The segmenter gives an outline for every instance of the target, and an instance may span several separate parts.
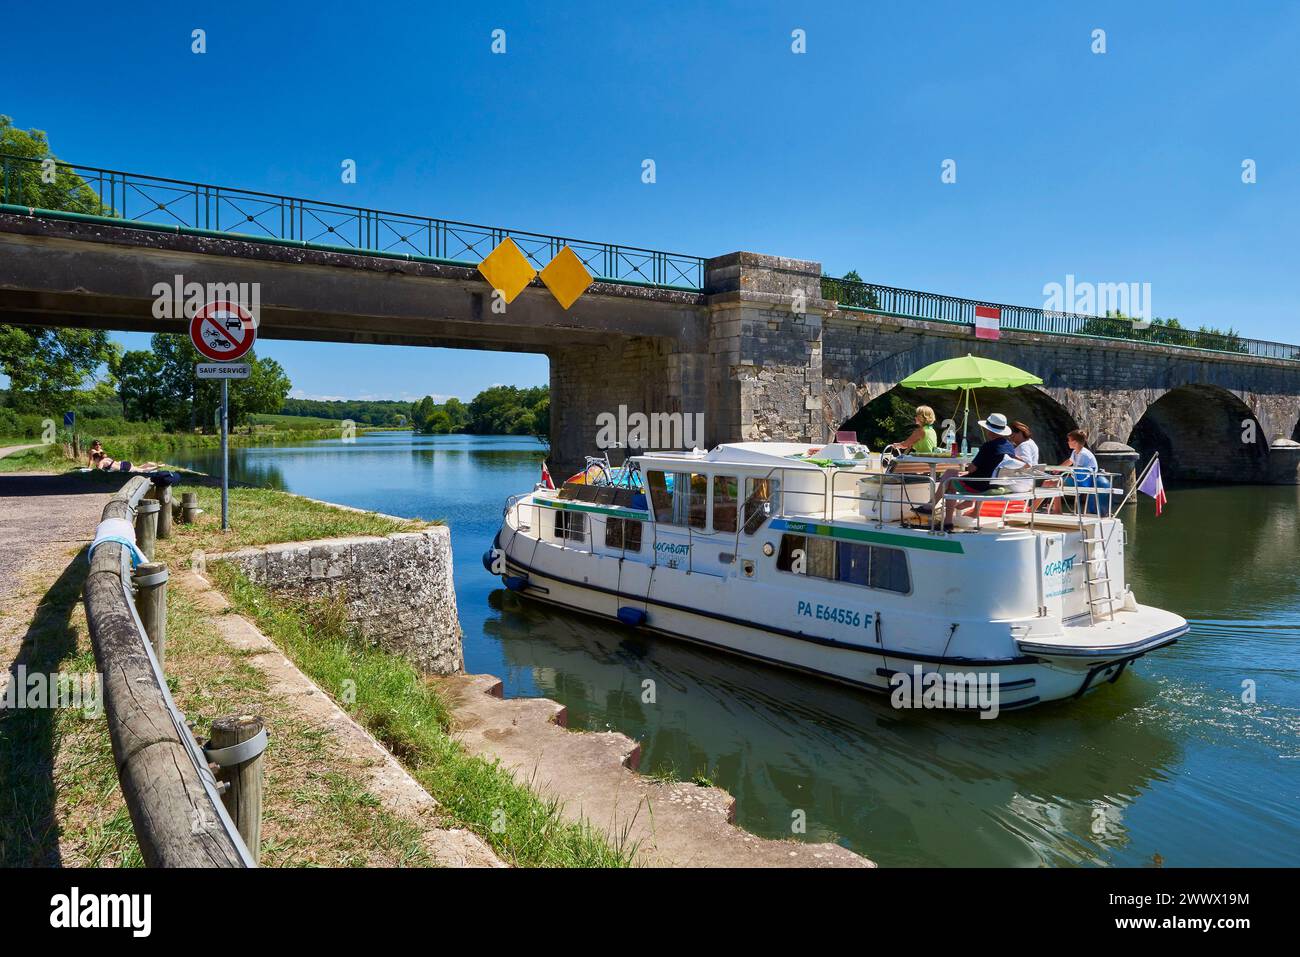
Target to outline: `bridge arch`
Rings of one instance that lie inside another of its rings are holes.
[[[1165,477],[1177,481],[1262,482],[1268,471],[1270,436],[1250,407],[1234,392],[1215,385],[1187,384],[1168,390],[1148,405],[1128,436],[1127,443],[1140,453],[1140,462],[1159,451]]]
[[[1076,418],[1068,408],[1045,390],[1037,387],[1025,387],[1017,389],[978,389],[972,395],[969,440],[978,442],[979,430],[976,424],[976,406],[981,417],[995,411],[1003,413],[1009,420],[1021,420],[1030,426],[1044,462],[1060,462],[1068,453],[1065,437],[1067,432],[1079,426]],[[895,386],[876,395],[833,426],[834,430],[855,431],[876,451],[886,442],[905,438],[910,428],[912,413],[916,405],[925,404],[934,408],[939,423],[948,418],[953,418],[959,431],[962,422],[958,410],[962,395],[961,391],[918,389]]]

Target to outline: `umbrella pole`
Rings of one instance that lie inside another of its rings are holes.
[[[965,403],[964,401],[962,437],[960,451],[963,456],[967,454],[968,450],[968,443],[967,439],[968,433],[968,424],[970,397],[970,390],[966,389],[964,392]]]

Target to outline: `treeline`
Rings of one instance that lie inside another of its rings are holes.
[[[550,435],[549,390],[546,386],[526,388],[498,385],[480,392],[468,405],[453,397],[440,405],[429,395],[409,407],[410,424],[415,431],[422,434],[439,434],[460,433],[490,435],[533,435],[544,438]]]
[[[336,420],[350,420],[359,424],[375,426],[401,426],[409,424],[411,404],[396,400],[323,400],[286,398],[279,414],[285,415]]]

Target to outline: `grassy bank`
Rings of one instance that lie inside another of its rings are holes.
[[[158,544],[162,557],[186,558],[193,550],[216,552],[273,543],[365,535],[383,536],[394,532],[413,531],[428,527],[429,522],[395,520],[372,513],[345,510],[275,490],[244,488],[231,488],[229,504],[231,530],[223,532],[220,527],[220,486],[184,484],[172,491],[177,500],[182,491],[195,491],[203,512],[198,522],[191,526],[175,525],[176,537]]]
[[[447,705],[416,669],[399,657],[369,645],[350,633],[338,604],[286,601],[249,582],[237,569],[223,563],[212,566],[213,577],[239,611],[253,620],[315,683],[336,698],[345,687],[354,690],[355,702],[344,706],[395,755],[452,818],[448,823],[472,829],[487,841],[502,858],[518,866],[613,867],[629,865],[632,849],[613,848],[595,828],[564,821],[558,802],[545,799],[517,782],[503,766],[466,753],[451,736],[451,716]]]
[[[66,458],[62,445],[50,444],[11,453],[0,458],[0,473],[28,471],[64,471],[73,464]],[[31,444],[31,440],[0,441],[0,448]]]
[[[634,849],[612,847],[600,831],[563,820],[559,806],[515,781],[506,769],[465,752],[452,737],[450,710],[434,688],[403,658],[375,647],[352,633],[338,604],[297,602],[273,595],[248,581],[234,568],[220,563],[208,566],[210,575],[238,610],[248,617],[320,687],[338,700],[344,687],[353,690],[355,702],[340,704],[390,750],[441,805],[450,824],[470,828],[486,840],[503,859],[518,866],[626,866]],[[219,530],[219,489],[199,488],[200,503],[207,511],[195,526],[176,525],[173,538],[159,543],[159,555],[177,567],[195,550],[214,552],[252,545],[359,534],[383,534],[422,527],[427,523],[397,522],[373,514],[344,511],[276,491],[237,488],[231,491],[232,532]]]

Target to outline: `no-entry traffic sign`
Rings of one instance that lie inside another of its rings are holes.
[[[241,305],[226,301],[215,301],[207,304],[191,319],[189,328],[191,340],[201,354],[214,361],[232,361],[243,357],[253,346],[256,336],[255,324],[251,313]]]

